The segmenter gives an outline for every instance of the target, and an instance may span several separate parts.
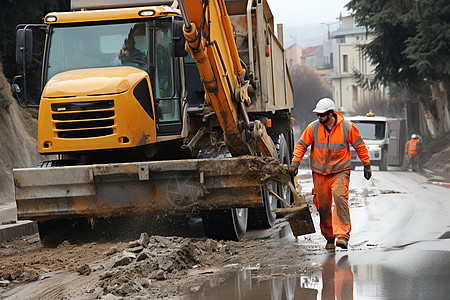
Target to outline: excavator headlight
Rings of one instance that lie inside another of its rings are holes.
[[[143,10],[138,12],[139,16],[146,17],[150,16],[154,16],[155,15],[155,11],[153,10]]]
[[[45,21],[50,23],[55,22],[57,21],[57,17],[55,16],[47,16],[45,19]]]

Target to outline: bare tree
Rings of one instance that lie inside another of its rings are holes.
[[[386,98],[382,97],[378,91],[373,91],[366,100],[353,105],[353,108],[356,115],[364,115],[371,110],[376,115],[390,117],[404,117],[404,112],[405,100],[399,99],[394,98],[390,100]]]
[[[303,66],[295,65],[290,71],[291,76],[294,88],[294,107],[292,114],[295,119],[296,126],[298,130],[302,130],[312,121],[316,119],[315,115],[312,111],[315,107],[317,101],[324,97],[331,97],[332,93],[325,80],[319,75],[315,69],[309,66]]]

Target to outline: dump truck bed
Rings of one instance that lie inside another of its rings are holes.
[[[249,156],[233,158],[176,160],[130,163],[98,164],[60,167],[13,169],[18,216],[18,220],[29,219],[39,221],[56,218],[89,217],[104,217],[150,213],[178,214],[200,210],[227,209],[234,207],[251,207],[262,206],[261,181],[265,173],[274,173],[274,164],[266,163],[262,158]],[[280,172],[284,172],[278,165]]]

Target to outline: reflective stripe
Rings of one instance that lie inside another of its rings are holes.
[[[363,140],[361,136],[359,136],[359,137],[355,143],[354,142],[353,147],[357,147],[359,145],[363,142]]]
[[[322,165],[318,163],[313,160],[312,155],[310,158],[310,166],[315,168],[325,173],[326,173],[326,166]]]
[[[330,149],[334,150],[339,149],[343,149],[347,147],[348,145],[348,143],[346,142],[343,144],[332,144],[330,145]]]
[[[349,167],[351,167],[351,159],[347,160],[345,163],[334,165],[333,164],[330,168],[330,171],[334,171],[343,169]]]
[[[328,144],[326,143],[317,143],[315,139],[315,147],[323,149],[327,149]]]
[[[315,144],[316,144],[317,144],[318,138],[318,132],[319,124],[320,124],[318,120],[315,120],[312,124],[312,128],[314,140]],[[316,146],[318,145],[314,145]]]
[[[307,146],[306,144],[303,140],[299,140],[298,143],[299,143],[306,148],[308,148],[308,144]]]
[[[349,129],[350,124],[349,126],[349,121],[345,119],[342,121],[343,137],[344,137],[343,141],[347,146],[348,135],[349,137],[349,133],[350,127]]]

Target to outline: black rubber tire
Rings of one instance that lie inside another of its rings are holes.
[[[268,190],[264,187],[262,187],[261,190],[264,206],[255,208],[249,208],[248,226],[249,228],[254,229],[267,229],[272,227],[276,219],[276,214],[274,211],[277,207],[277,200],[275,196],[268,192]],[[277,194],[278,184],[274,183],[269,183],[269,188]]]
[[[270,193],[264,186],[262,189],[262,194],[264,205],[263,207],[253,208],[249,208],[249,228],[256,229],[267,229],[272,227],[275,222],[277,216],[275,210],[280,207],[286,207],[281,201],[277,200],[275,196]],[[274,143],[276,147],[278,155],[278,158],[282,164],[290,165],[289,150],[284,134],[280,132],[274,139]],[[282,185],[278,183],[270,183],[270,189],[289,203],[292,203],[291,191],[286,185]]]
[[[248,218],[249,213],[247,208],[231,208],[233,209],[201,211],[204,232],[207,237],[220,240],[240,240],[247,230]],[[225,146],[219,149],[215,147],[208,147],[199,151],[198,158],[211,158],[232,157]]]
[[[241,240],[247,229],[248,209],[240,208],[242,209],[234,208],[231,209],[219,210],[205,211],[201,211],[201,214],[203,222],[203,227],[205,235],[210,238],[220,240],[234,240],[236,241]]]
[[[382,150],[382,155],[379,166],[379,170],[382,171],[387,171],[388,169],[388,155],[386,150]]]
[[[278,137],[278,139],[276,143],[278,154],[278,158],[282,164],[290,165],[291,160],[290,159],[290,153],[287,142],[285,138],[284,134],[281,133]],[[278,189],[277,193],[281,198],[285,200],[290,204],[292,204],[293,200],[292,194],[291,191],[287,185],[284,185],[278,184]],[[285,207],[285,205],[281,201],[277,201],[278,203],[278,207]]]

